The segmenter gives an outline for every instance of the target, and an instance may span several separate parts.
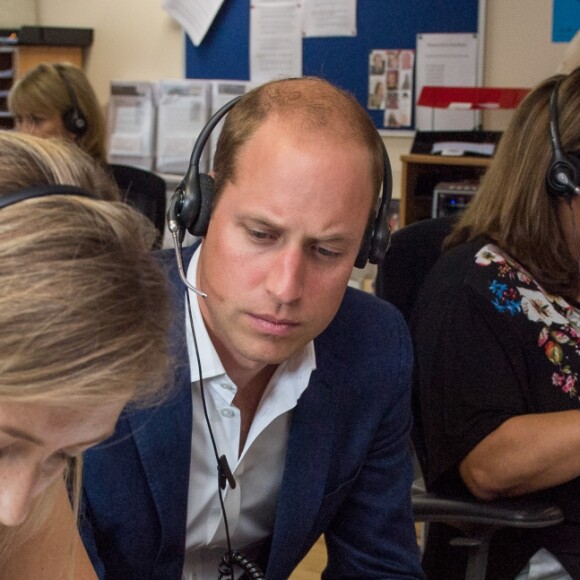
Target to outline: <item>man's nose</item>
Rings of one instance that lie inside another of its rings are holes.
[[[301,298],[303,293],[306,270],[306,256],[301,248],[283,248],[275,257],[271,265],[268,275],[268,290],[277,300],[281,304],[289,304]]]

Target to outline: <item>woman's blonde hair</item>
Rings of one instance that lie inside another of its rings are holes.
[[[101,163],[106,164],[106,137],[104,116],[96,95],[85,74],[80,68],[69,63],[52,64],[48,63],[41,63],[14,84],[8,96],[8,108],[13,115],[20,116],[31,114],[58,115],[62,117],[67,111],[76,106],[85,119],[87,126],[85,132],[76,139],[80,147]]]
[[[491,237],[507,253],[525,267],[542,286],[553,293],[572,298],[576,298],[579,275],[577,259],[570,252],[558,214],[558,205],[564,202],[549,195],[546,186],[546,177],[552,158],[552,150],[549,125],[550,115],[550,98],[556,83],[561,80],[558,93],[559,132],[562,150],[569,155],[580,155],[580,67],[565,77],[558,75],[545,80],[529,93],[516,110],[508,127],[502,137],[493,161],[482,180],[477,194],[444,244],[449,247],[483,236]]]
[[[96,406],[129,399],[134,405],[156,401],[167,381],[168,358],[167,332],[169,321],[166,278],[150,250],[156,234],[152,223],[125,203],[103,200],[112,184],[104,169],[73,145],[62,140],[42,139],[18,133],[0,132],[0,196],[36,186],[75,185],[94,195],[96,199],[58,194],[22,201],[0,209],[0,373],[0,401],[65,406]],[[40,525],[41,515],[48,508],[40,500],[21,531],[3,533],[0,548],[6,548]]]

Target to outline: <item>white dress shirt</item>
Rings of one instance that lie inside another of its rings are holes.
[[[232,403],[238,388],[227,375],[211,341],[202,318],[196,296],[190,291],[191,311],[200,359],[207,410],[219,455],[225,454],[236,481],[236,488],[232,490],[228,484],[223,494],[232,548],[243,553],[245,547],[264,540],[271,534],[286,452],[292,410],[308,384],[311,373],[315,367],[314,346],[311,342],[289,360],[279,365],[267,387],[254,417],[243,451],[239,455],[240,427],[240,412]],[[187,514],[186,549],[183,580],[215,580],[219,563],[227,548],[225,528],[220,506],[216,460],[203,410],[198,366],[188,312],[186,312],[186,332],[192,382],[192,446]],[[191,259],[187,274],[188,280],[195,285],[199,248]]]

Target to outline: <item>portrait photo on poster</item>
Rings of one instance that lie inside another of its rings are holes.
[[[367,109],[372,110],[384,110],[383,127],[388,128],[411,128],[412,118],[413,71],[415,56],[415,51],[406,49],[373,49],[369,55],[369,76]]]

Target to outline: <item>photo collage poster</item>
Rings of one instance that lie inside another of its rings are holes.
[[[370,52],[369,59],[369,94],[367,108],[371,110],[384,110],[383,127],[388,128],[410,128],[412,123],[413,91],[413,70],[415,55],[415,51],[407,49],[375,49]]]

